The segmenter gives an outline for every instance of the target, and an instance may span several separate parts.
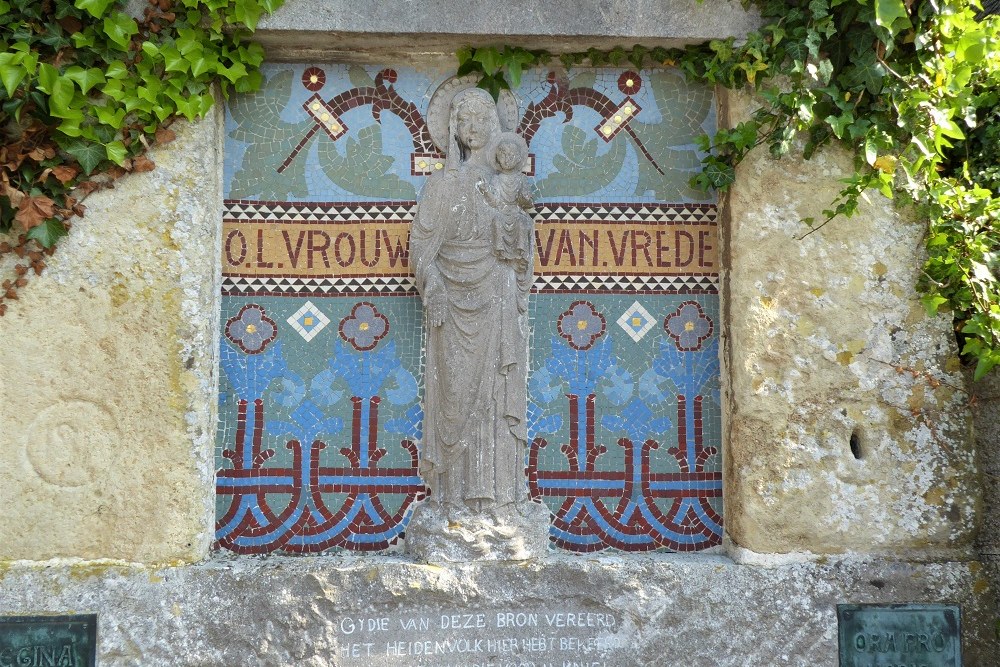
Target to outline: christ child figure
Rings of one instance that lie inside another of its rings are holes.
[[[493,161],[497,172],[483,192],[487,200],[496,211],[494,227],[494,248],[498,258],[515,263],[519,284],[523,282],[522,290],[526,296],[531,284],[533,268],[533,247],[534,221],[529,212],[533,209],[533,188],[528,178],[522,171],[528,155],[528,148],[524,138],[513,132],[503,132],[493,146]]]

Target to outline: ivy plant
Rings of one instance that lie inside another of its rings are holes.
[[[706,154],[702,171],[691,180],[696,187],[725,191],[735,181],[736,167],[750,151],[762,146],[778,158],[796,150],[807,160],[824,145],[835,143],[848,147],[856,157],[855,168],[844,180],[841,192],[818,220],[808,219],[805,235],[838,217],[852,217],[869,192],[877,192],[904,205],[913,205],[928,222],[926,241],[927,255],[920,284],[928,312],[951,311],[963,354],[975,362],[977,380],[1000,361],[1000,199],[1000,18],[986,15],[976,0],[746,0],[744,4],[757,6],[764,26],[740,40],[716,40],[682,49],[617,48],[609,51],[588,50],[558,56],[567,67],[582,64],[676,65],[694,80],[731,89],[754,88],[763,105],[750,119],[701,139]],[[482,86],[495,94],[513,83],[522,68],[553,57],[549,53],[506,47],[459,50],[460,71],[482,71]]]
[[[32,271],[39,274],[45,266],[44,254],[53,252],[58,239],[67,233],[71,217],[83,214],[82,198],[129,171],[148,171],[155,166],[144,153],[152,145],[173,139],[169,126],[177,117],[193,119],[204,115],[213,105],[212,85],[219,85],[223,94],[255,90],[261,82],[262,47],[246,41],[263,13],[275,10],[284,0],[150,0],[139,18],[124,12],[125,0],[0,0],[0,156],[0,229],[17,241],[0,244],[0,254],[17,254],[13,275],[0,288],[0,316]]]

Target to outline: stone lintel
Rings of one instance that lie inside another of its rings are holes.
[[[676,47],[712,39],[739,38],[760,25],[757,12],[745,10],[739,2],[719,0],[637,0],[613,2],[595,0],[540,2],[521,0],[504,3],[481,2],[461,3],[439,0],[416,3],[403,0],[350,2],[321,0],[290,0],[273,15],[262,19],[255,38],[266,47],[269,59],[290,60],[314,59],[319,54],[342,60],[345,55],[355,58],[377,49],[380,54],[397,51],[401,54],[450,54],[457,48],[469,44],[480,45],[501,43],[561,52],[593,47],[604,49],[634,45]]]

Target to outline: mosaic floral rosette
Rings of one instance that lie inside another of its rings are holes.
[[[450,72],[406,67],[276,64],[267,66],[261,92],[232,98],[227,105],[220,406],[217,458],[217,545],[238,553],[314,553],[334,549],[377,551],[400,547],[412,508],[428,494],[418,469],[422,419],[422,314],[410,271],[408,234],[418,194],[428,176],[444,168],[444,158],[427,132],[427,101]],[[535,282],[529,305],[531,324],[528,427],[525,480],[530,495],[551,510],[550,534],[554,547],[576,551],[700,550],[721,543],[722,529],[718,340],[718,236],[715,204],[687,185],[702,159],[694,138],[715,128],[712,91],[689,84],[674,70],[579,69],[571,72],[527,71],[518,90],[518,132],[529,145],[525,170],[537,188]]]

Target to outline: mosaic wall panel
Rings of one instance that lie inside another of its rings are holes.
[[[410,511],[427,493],[417,469],[421,434],[422,312],[409,269],[408,236],[418,194],[428,175],[444,166],[424,123],[429,97],[450,72],[373,66],[268,65],[261,92],[229,101],[225,177],[220,413],[217,456],[217,545],[239,553],[307,553],[342,548],[364,552],[400,545]],[[530,307],[529,447],[525,481],[532,495],[551,509],[551,540],[568,550],[698,550],[720,543],[722,530],[718,341],[716,204],[686,185],[701,159],[693,138],[715,127],[712,91],[689,85],[676,71],[601,69],[562,74],[539,70],[526,73],[519,91],[520,133],[529,143],[529,173],[537,189],[535,282]]]

